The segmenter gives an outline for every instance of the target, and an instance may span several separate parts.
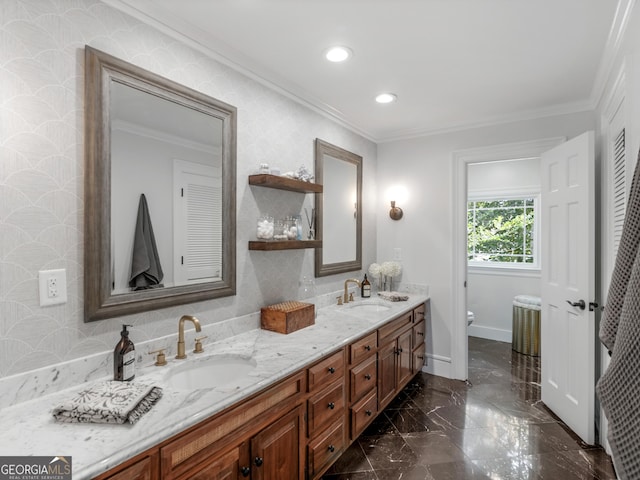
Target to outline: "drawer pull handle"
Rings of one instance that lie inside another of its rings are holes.
[[[370,374],[367,374],[363,377],[367,380],[371,380],[371,378],[372,378]]]
[[[254,460],[255,465],[258,467],[262,466],[263,464],[263,458],[259,457],[256,457]]]
[[[329,452],[333,453],[335,451],[335,447],[333,445],[329,445],[330,446],[328,448]]]
[[[250,468],[246,466],[244,467],[242,467],[241,470],[240,470],[243,477],[248,477],[250,473]]]
[[[370,410],[366,410],[365,413],[367,416],[371,416],[372,415],[372,411]]]
[[[335,404],[332,402],[331,402],[328,404],[328,408],[332,410],[335,408]]]
[[[422,336],[424,336],[424,332],[423,332],[419,331],[421,332],[417,332],[416,331],[417,335]]]
[[[418,359],[422,361],[424,360],[424,356],[420,356],[422,355],[416,357],[418,358]]]
[[[367,345],[363,348],[367,351],[371,351],[371,346],[369,345]]]
[[[335,368],[333,367],[329,367],[328,370],[328,372],[332,374],[335,373]]]

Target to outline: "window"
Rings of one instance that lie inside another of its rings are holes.
[[[537,217],[538,195],[516,198],[494,198],[472,199],[468,201],[468,258],[470,265],[479,266],[493,266],[527,268],[539,268],[539,262],[537,252]]]

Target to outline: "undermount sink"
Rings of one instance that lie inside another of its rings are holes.
[[[354,312],[371,313],[376,313],[383,312],[388,310],[392,307],[386,303],[378,301],[365,301],[347,305],[347,309],[354,310]]]
[[[254,359],[231,354],[225,355],[222,354],[218,355],[213,355],[200,359],[194,359],[172,368],[165,378],[168,386],[177,390],[193,390],[211,388],[223,386],[235,381],[240,380],[255,369],[257,364]]]

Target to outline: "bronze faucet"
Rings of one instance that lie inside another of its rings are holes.
[[[348,284],[351,283],[356,283],[361,288],[361,284],[359,280],[355,279],[346,279],[344,283],[344,290],[343,301],[345,304],[349,302],[348,288]]]
[[[190,321],[194,323],[195,328],[196,332],[201,332],[201,326],[199,320],[195,316],[187,315],[183,315],[179,321],[179,328],[178,335],[177,352],[176,359],[184,359],[187,357],[185,351],[184,326],[185,321]]]

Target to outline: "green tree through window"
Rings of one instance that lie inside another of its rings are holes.
[[[523,199],[512,199],[473,201],[468,201],[468,260],[474,262],[513,263],[533,265],[536,261],[534,245],[535,215],[535,201],[533,197]]]

